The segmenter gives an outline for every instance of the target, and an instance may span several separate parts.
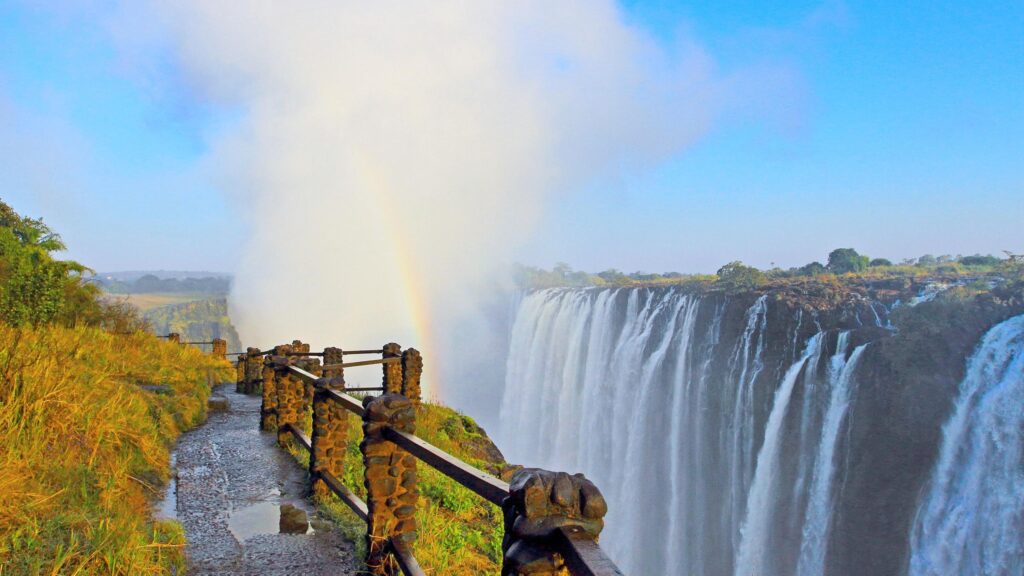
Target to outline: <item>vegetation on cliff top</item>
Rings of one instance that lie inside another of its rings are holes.
[[[683,274],[676,272],[653,274],[638,272],[628,274],[612,269],[595,274],[573,270],[568,264],[560,263],[550,270],[533,267],[517,266],[514,276],[517,283],[522,289],[538,289],[556,287],[581,287],[684,286],[734,291],[802,284],[811,281],[821,283],[897,280],[921,281],[927,279],[954,280],[966,277],[999,275],[1009,278],[1019,277],[1024,271],[1024,266],[1019,259],[1003,259],[988,255],[960,256],[939,256],[925,255],[896,264],[885,258],[870,258],[851,248],[839,248],[828,254],[827,264],[812,262],[803,266],[786,269],[776,267],[768,270],[761,270],[736,261],[724,265],[714,274]]]

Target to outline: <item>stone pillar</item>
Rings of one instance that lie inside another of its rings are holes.
[[[179,344],[181,343],[180,334],[178,333],[170,333],[167,337],[168,341],[174,343]]]
[[[402,368],[400,363],[383,364],[383,380],[382,385],[384,389],[384,394],[399,394],[401,390]],[[388,343],[383,346],[382,351],[383,359],[396,358],[401,358],[401,347],[396,343]]]
[[[402,377],[401,394],[408,398],[417,406],[421,403],[421,389],[420,382],[423,369],[423,362],[420,352],[413,348],[405,350],[402,354]]]
[[[284,356],[275,356],[273,360],[274,366],[274,386],[277,398],[276,407],[279,445],[285,446],[290,435],[282,430],[286,424],[293,424],[301,428],[306,413],[309,407],[305,382],[291,375],[288,369],[289,359]]]
[[[360,444],[365,470],[364,484],[367,492],[367,503],[369,512],[367,538],[367,566],[370,573],[379,576],[396,576],[401,572],[389,551],[389,539],[403,542],[411,547],[416,538],[415,512],[418,495],[416,483],[416,458],[384,437],[384,428],[389,427],[411,434],[415,433],[415,409],[411,401],[399,394],[387,394],[377,397],[364,398],[363,439]]]
[[[243,392],[250,395],[256,391],[261,377],[261,360],[260,349],[250,346],[247,350],[247,364],[243,388]]]
[[[212,342],[212,355],[219,358],[224,359],[226,358],[227,350],[227,342],[223,339],[215,338]]]
[[[236,392],[241,393],[244,391],[244,381],[246,373],[246,354],[239,354],[236,366]]]
[[[267,431],[276,431],[278,427],[277,418],[277,393],[275,383],[275,370],[272,358],[268,356],[264,359],[261,370],[262,382],[262,397],[261,410],[260,429]]]
[[[309,470],[312,491],[315,495],[323,497],[332,493],[321,479],[321,472],[328,472],[340,481],[344,471],[344,461],[347,445],[346,409],[333,399],[327,391],[343,386],[343,382],[327,377],[316,380],[313,402],[313,421]]]
[[[323,364],[325,366],[342,364],[344,362],[342,349],[333,347],[324,348]],[[324,368],[323,373],[323,377],[328,378],[342,378],[342,390],[344,386],[344,369],[340,367],[335,368]]]
[[[554,537],[555,530],[562,527],[576,527],[586,536],[596,541],[603,527],[603,518],[607,510],[606,502],[597,487],[581,474],[570,475],[566,473],[527,468],[515,472],[510,483],[510,494],[503,503],[504,520],[503,559],[502,576],[568,576],[568,572]]]

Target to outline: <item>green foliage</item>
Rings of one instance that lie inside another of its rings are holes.
[[[715,276],[701,275],[685,275],[677,272],[647,273],[639,271],[629,274],[613,268],[594,274],[573,270],[566,263],[559,263],[550,271],[539,268],[519,265],[514,268],[514,278],[518,286],[523,289],[539,289],[559,287],[594,287],[609,286],[614,287],[680,285],[696,283],[706,284],[715,280]]]
[[[500,571],[503,522],[501,510],[451,479],[426,465],[420,464],[417,471],[417,486],[420,494],[416,514],[418,537],[414,547],[415,557],[429,574],[466,574],[496,576]],[[507,477],[508,466],[481,428],[469,417],[444,406],[424,402],[417,410],[417,435],[434,445],[471,465],[496,475]],[[347,447],[341,481],[359,497],[366,500],[362,456],[358,447],[362,434],[359,418],[348,418]],[[339,524],[344,536],[355,543],[357,556],[365,555],[365,524],[334,496],[316,499],[318,506],[334,521]],[[293,445],[289,451],[308,469],[308,452]],[[311,423],[308,419],[304,426],[308,433]]]
[[[728,289],[748,289],[755,288],[762,285],[766,282],[767,278],[765,274],[756,268],[744,265],[741,261],[735,261],[727,264],[720,268],[717,272],[718,279],[718,284]]]
[[[856,250],[850,248],[842,248],[833,250],[829,255],[827,267],[829,271],[838,274],[861,272],[867,268],[869,263],[869,257],[858,254]]]
[[[875,258],[869,262],[869,267],[890,267],[894,265],[890,260],[883,258]]]
[[[57,323],[69,326],[80,324],[102,326],[110,329],[130,331],[141,328],[142,324],[131,310],[122,306],[109,305],[101,300],[99,290],[85,280],[84,274],[90,270],[76,262],[55,259],[52,253],[66,249],[60,237],[40,220],[21,216],[0,200],[0,322],[13,326],[24,326]]]
[[[938,263],[938,259],[934,256],[930,254],[925,254],[918,258],[916,265],[919,266],[930,266],[934,265]]]
[[[824,265],[819,262],[815,261],[804,266],[799,269],[799,274],[803,276],[815,276],[824,274],[828,271]]]
[[[1000,264],[1003,262],[1000,258],[990,255],[984,255],[977,254],[975,255],[962,257],[959,261],[962,266],[995,266]]]

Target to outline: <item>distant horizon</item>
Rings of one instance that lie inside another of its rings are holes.
[[[233,273],[224,271],[171,270],[157,269],[150,270],[130,270],[95,272],[96,277],[112,277],[132,275],[137,275],[132,280],[145,275],[153,275],[161,279],[170,278],[233,278]],[[556,261],[548,266],[529,263],[517,262],[513,263],[512,267],[521,266],[550,270],[561,264],[566,264],[574,271],[580,271],[592,274],[613,270],[618,270],[627,275],[638,274],[665,274],[676,273],[684,275],[714,274],[715,270],[707,271],[690,271],[679,269],[649,270],[634,270],[611,267],[596,269],[584,269],[575,267],[572,262]],[[882,255],[866,255],[872,258],[885,258],[891,260],[894,265],[898,265],[907,260],[916,260],[924,256],[932,256],[936,258],[950,257],[956,259],[968,256],[990,256],[1005,260],[1009,259],[1004,250],[997,253],[981,254],[983,253],[967,254],[963,253],[951,254],[926,253],[911,257],[901,258],[892,258]],[[822,258],[798,264],[788,265],[776,264],[775,268],[786,270],[794,269],[815,262],[824,263],[828,261],[827,252]],[[774,268],[753,267],[767,271]],[[721,263],[725,265],[733,261]]]

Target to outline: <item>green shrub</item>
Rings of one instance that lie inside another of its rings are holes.
[[[851,248],[841,248],[833,250],[829,255],[827,266],[828,270],[836,274],[854,273],[863,271],[868,267],[869,259],[867,256],[860,255],[857,251]]]

